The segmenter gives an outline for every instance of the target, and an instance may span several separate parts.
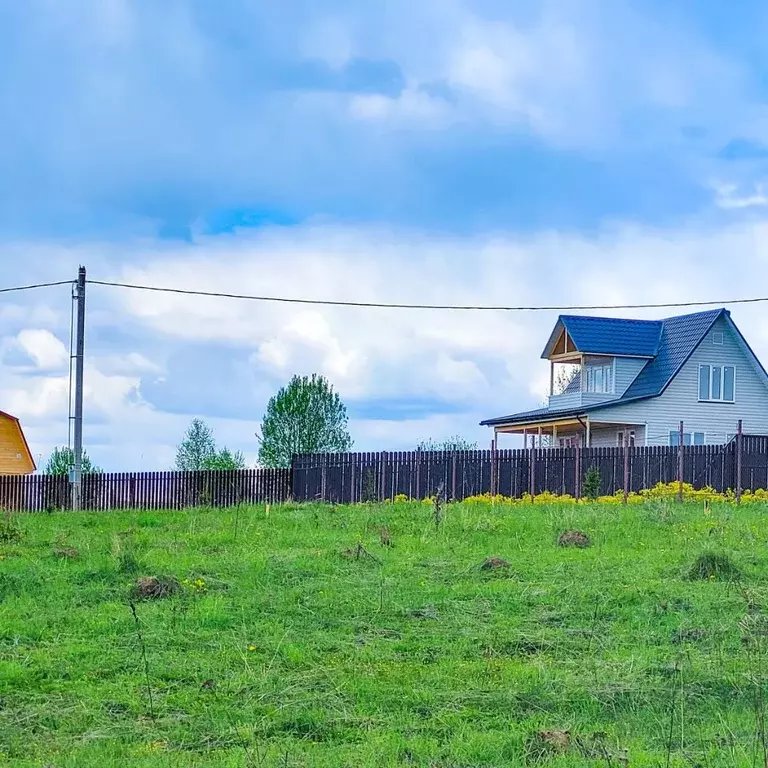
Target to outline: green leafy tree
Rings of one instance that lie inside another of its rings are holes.
[[[206,469],[206,464],[216,458],[216,444],[210,427],[200,419],[193,419],[182,441],[177,448],[176,463],[176,469],[180,471],[198,471]]]
[[[313,452],[344,452],[351,449],[352,441],[348,431],[348,420],[346,408],[327,380],[322,376],[314,374],[310,377],[294,376],[286,387],[280,389],[276,395],[270,399],[261,424],[261,439],[259,451],[259,463],[266,467],[289,467],[293,454]]]
[[[431,439],[423,440],[419,442],[416,449],[422,451],[447,451],[445,452],[458,451],[477,450],[477,442],[467,440],[459,436],[453,436],[441,441],[435,441]]]
[[[65,446],[55,448],[51,454],[46,465],[45,474],[52,475],[68,475],[69,471],[74,467],[75,459],[74,450]],[[82,470],[83,474],[96,474],[101,473],[101,469],[93,465],[86,451],[84,449],[82,459]]]
[[[240,452],[232,452],[225,448],[206,459],[203,468],[206,470],[216,470],[223,471],[239,470],[247,468],[244,455]]]

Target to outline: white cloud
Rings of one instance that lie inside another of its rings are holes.
[[[484,440],[480,419],[539,406],[549,375],[539,356],[557,313],[486,313],[369,309],[265,303],[136,292],[93,286],[89,293],[89,339],[102,339],[89,353],[86,377],[86,440],[98,460],[120,468],[168,466],[190,412],[169,413],[148,401],[141,389],[149,382],[163,382],[169,404],[198,390],[206,399],[194,412],[215,424],[220,442],[254,453],[256,422],[268,397],[294,373],[326,373],[347,402],[365,406],[351,428],[360,448],[406,449],[421,437],[461,433]],[[768,275],[768,224],[737,224],[720,228],[663,230],[617,225],[593,237],[548,232],[526,237],[500,234],[449,238],[373,227],[314,226],[253,230],[234,236],[200,238],[192,244],[134,243],[108,248],[114,277],[133,282],[227,292],[384,302],[519,305],[644,303],[749,296]],[[68,377],[41,369],[31,375],[0,367],[0,408],[20,415],[37,445],[47,448],[66,438]],[[760,305],[733,307],[734,317],[761,358],[768,360],[768,329]],[[52,330],[33,328],[17,334],[42,366],[63,361],[63,345]],[[235,375],[249,398],[229,409],[235,418],[217,418],[216,403],[229,403],[235,395]],[[196,361],[181,376],[166,364],[167,349]],[[220,376],[208,357],[213,348],[237,363]],[[657,318],[676,310],[626,311],[602,313]],[[91,246],[82,246],[81,257],[87,263]],[[201,384],[188,378],[197,369]],[[109,334],[120,332],[112,345]]]
[[[52,333],[48,330],[42,329],[26,329],[19,332],[15,340],[16,345],[33,361],[39,370],[54,370],[67,365],[69,358],[69,353],[65,345]]]
[[[716,184],[714,187],[716,194],[716,202],[717,206],[723,209],[740,209],[756,207],[763,207],[768,205],[768,197],[762,184],[755,184],[753,192],[746,193],[740,193],[737,185],[733,184]]]

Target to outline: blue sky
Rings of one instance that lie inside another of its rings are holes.
[[[414,3],[321,2],[79,0],[71,3],[0,3],[0,125],[0,248],[4,284],[74,277],[79,262],[94,276],[216,290],[341,299],[492,303],[604,303],[709,298],[759,293],[767,273],[768,71],[768,8],[745,0],[736,13],[721,2],[426,0]],[[86,442],[99,462],[112,469],[166,468],[187,422],[196,415],[210,420],[220,441],[255,456],[255,433],[266,399],[293,374],[318,371],[330,377],[348,404],[358,448],[406,449],[422,438],[461,434],[486,442],[479,419],[539,405],[548,375],[537,356],[555,319],[552,315],[455,315],[254,305],[132,294],[94,286],[90,295]],[[69,305],[67,288],[5,297],[0,305],[0,408],[20,415],[38,455],[65,441]],[[734,309],[734,317],[762,357],[768,357],[768,330],[758,307]]]

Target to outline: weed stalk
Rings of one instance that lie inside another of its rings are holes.
[[[134,621],[136,634],[141,648],[145,674],[147,694],[149,703],[150,716],[153,721],[155,718],[154,704],[152,695],[151,684],[150,669],[146,649],[146,645],[143,638],[141,630],[138,616],[134,602],[130,600],[129,605]]]

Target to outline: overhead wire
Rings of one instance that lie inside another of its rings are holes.
[[[538,305],[520,306],[486,305],[420,304],[320,299],[232,293],[157,286],[112,281],[88,279],[88,284],[140,291],[202,297],[294,304],[349,307],[415,310],[472,311],[491,311],[518,312],[639,309],[694,307],[756,303],[768,301],[768,297],[756,297],[725,300],[599,305]]]
[[[87,284],[140,291],[202,297],[291,304],[367,308],[415,310],[516,312],[622,310],[725,306],[768,302],[768,296],[715,300],[613,304],[513,305],[482,305],[434,304],[317,299],[270,295],[247,294],[189,289],[103,280],[88,279]],[[63,280],[0,288],[0,294],[4,294],[73,284],[74,280]]]
[[[70,279],[62,281],[48,282],[2,288],[0,288],[0,294],[4,294],[8,293],[26,291],[43,288],[67,285],[71,285],[74,281]]]

